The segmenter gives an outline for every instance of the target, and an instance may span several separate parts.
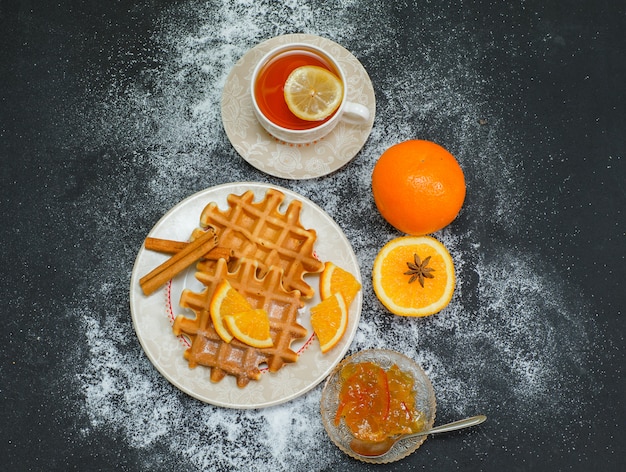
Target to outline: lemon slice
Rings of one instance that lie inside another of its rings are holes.
[[[302,66],[293,70],[286,80],[284,87],[284,97],[288,107],[293,114],[299,118],[308,121],[318,121],[323,120],[332,114],[339,106],[342,100],[344,91],[342,82],[335,74],[319,66]]]

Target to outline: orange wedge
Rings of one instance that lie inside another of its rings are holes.
[[[454,264],[449,252],[441,242],[429,236],[408,236],[394,239],[384,246],[375,259],[372,274],[373,288],[378,298],[388,310],[397,315],[422,317],[437,313],[447,306],[453,295],[455,284]]]
[[[343,296],[339,293],[335,293],[315,306],[311,308],[311,323],[314,331],[320,343],[322,353],[325,353],[335,346],[346,332],[348,321],[348,310]]]
[[[324,269],[320,277],[320,295],[323,301],[338,292],[341,293],[345,301],[347,307],[349,307],[358,292],[361,288],[359,281],[349,272],[329,261],[325,263]]]
[[[265,309],[252,309],[246,311],[224,316],[225,324],[236,339],[250,346],[258,348],[264,348],[271,347],[273,343],[270,332],[270,326],[268,314]]]
[[[288,77],[284,86],[284,96],[287,106],[294,115],[303,120],[312,121],[323,120],[332,114],[339,106],[343,98],[343,84],[337,76],[328,70],[318,66],[307,65],[299,67],[293,70]]]
[[[221,339],[228,343],[233,340],[233,335],[229,331],[224,322],[225,316],[232,315],[243,312],[250,311],[252,307],[245,297],[234,289],[227,280],[222,280],[217,286],[210,303],[210,314],[215,329]]]

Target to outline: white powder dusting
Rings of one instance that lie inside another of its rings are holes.
[[[581,363],[588,338],[578,312],[562,297],[559,279],[536,272],[532,255],[523,255],[509,244],[523,225],[515,216],[526,198],[516,159],[518,143],[483,96],[488,79],[478,73],[471,29],[445,30],[439,17],[423,18],[415,28],[410,51],[398,49],[400,31],[394,35],[393,11],[346,1],[339,10],[312,2],[226,1],[208,3],[187,3],[164,13],[152,47],[163,52],[160,63],[123,88],[93,100],[93,113],[85,113],[84,134],[93,133],[94,149],[113,141],[126,148],[133,159],[113,177],[95,183],[97,189],[80,203],[91,210],[103,240],[101,271],[85,282],[86,287],[103,284],[86,302],[89,309],[76,310],[89,344],[89,359],[79,377],[85,396],[84,407],[93,430],[110,428],[122,435],[129,446],[146,455],[146,464],[162,461],[195,470],[320,470],[331,467],[343,454],[328,441],[318,414],[321,386],[292,402],[263,410],[236,411],[205,405],[177,391],[149,364],[134,335],[125,299],[133,257],[150,226],[175,203],[200,189],[228,181],[263,180],[286,186],[308,197],[327,210],[348,234],[361,264],[365,295],[362,318],[352,349],[396,348],[421,363],[432,379],[437,394],[439,414],[446,419],[488,411],[505,414],[484,399],[494,387],[521,412],[539,402],[548,404],[555,413],[577,407],[569,396],[559,395],[559,387],[572,387],[573,382],[558,366]],[[323,35],[352,50],[371,69],[378,107],[374,129],[362,152],[345,168],[323,179],[299,182],[278,181],[247,166],[229,145],[220,121],[221,90],[232,66],[250,47],[267,38],[294,31]],[[468,198],[458,221],[437,235],[454,255],[458,279],[456,295],[446,311],[426,319],[404,319],[388,314],[374,297],[369,275],[377,249],[398,234],[382,222],[374,207],[369,187],[371,170],[378,156],[392,144],[411,138],[431,139],[447,147],[460,161],[468,179]],[[376,24],[354,24],[346,9],[357,11],[355,17],[375,14]],[[477,241],[493,233],[497,253],[487,252]],[[374,234],[352,226],[382,228]],[[127,228],[119,250],[120,227]],[[164,451],[164,458],[155,458],[154,449]],[[141,181],[133,176],[136,169],[142,168]],[[543,418],[527,417],[539,425]]]

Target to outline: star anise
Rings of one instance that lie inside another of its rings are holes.
[[[404,275],[409,275],[411,276],[408,283],[412,283],[416,280],[418,280],[421,286],[424,287],[424,278],[434,278],[434,275],[432,273],[435,269],[427,267],[430,260],[431,256],[426,257],[422,262],[420,258],[415,252],[413,262],[407,262],[407,266],[410,267],[408,271],[404,272]]]

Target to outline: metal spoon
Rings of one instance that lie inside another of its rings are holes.
[[[429,430],[425,430],[415,433],[391,437],[379,442],[366,441],[355,438],[351,441],[350,446],[353,452],[361,456],[368,457],[379,457],[388,453],[396,442],[410,438],[419,436],[452,431],[477,425],[483,422],[487,419],[485,415],[478,415],[443,425],[435,427]]]

